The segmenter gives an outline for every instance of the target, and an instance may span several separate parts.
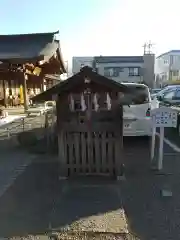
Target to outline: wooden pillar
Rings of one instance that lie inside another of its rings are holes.
[[[6,92],[6,80],[2,80],[3,90],[4,104],[5,107],[7,107],[7,103]]]
[[[41,84],[40,85],[40,91],[43,92],[44,90],[44,80],[43,76],[40,80]]]
[[[25,111],[28,110],[27,94],[27,82],[26,82],[28,78],[28,76],[25,72],[23,75],[23,91],[24,105],[24,109]]]
[[[59,130],[58,133],[58,153],[60,164],[59,164],[60,169],[60,173],[59,178],[61,180],[66,179],[68,175],[67,160],[65,156],[65,150],[64,152],[65,147],[64,136],[63,130]]]
[[[8,80],[8,85],[9,91],[9,95],[12,95],[12,86],[11,77],[9,77]]]
[[[67,144],[65,142],[64,134],[62,128],[62,118],[61,114],[63,115],[63,113],[62,113],[64,110],[62,107],[63,103],[60,102],[58,96],[55,96],[54,101],[56,98],[56,104],[57,122],[57,127],[58,145],[58,151],[59,169],[59,179],[61,180],[66,179],[68,175],[68,171],[67,162],[65,151],[65,145],[63,144]]]
[[[117,126],[118,126],[117,131],[115,149],[116,173],[117,180],[123,180],[125,171],[124,164],[123,140],[123,106],[119,106],[117,112],[118,114],[118,118],[116,119],[119,119]]]

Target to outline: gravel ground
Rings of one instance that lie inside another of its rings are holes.
[[[129,234],[121,234],[103,233],[97,233],[91,232],[87,233],[83,232],[73,232],[65,233],[67,232],[61,233],[57,232],[55,234],[58,240],[138,240],[138,238],[136,238],[133,236]],[[9,238],[12,240],[49,240],[48,235],[30,235],[26,237],[19,237]]]
[[[4,195],[0,200],[0,236],[10,239],[32,239],[37,238],[40,240],[45,239],[46,235],[45,233],[49,231],[50,224],[52,227],[52,220],[59,221],[64,219],[67,222],[66,216],[69,212],[67,208],[64,217],[62,212],[58,214],[59,207],[54,209],[54,199],[58,199],[60,193],[63,189],[57,177],[57,163],[44,163],[35,163],[31,166],[17,179],[15,183]],[[91,232],[78,232],[76,227],[76,232],[73,231],[69,232],[58,232],[59,239],[125,239],[132,239],[130,238],[126,238],[126,234],[118,233],[108,233],[106,234],[102,232],[97,233]],[[95,212],[100,209],[103,211],[109,208],[107,201],[106,204],[102,203],[103,206],[98,205],[95,209],[90,209]],[[120,205],[117,198],[110,205],[117,209]],[[93,193],[94,201],[97,200],[96,194],[101,199],[97,191]],[[116,193],[113,188],[112,194],[116,197]],[[85,214],[88,210],[84,205]],[[101,192],[106,192],[104,184],[104,188]],[[77,189],[77,184],[72,187]],[[70,194],[74,194],[71,188]],[[85,194],[80,191],[77,192],[84,195]],[[61,201],[57,201],[59,205]],[[72,217],[72,213],[71,215],[68,217]]]
[[[113,180],[112,182],[105,180],[99,184],[100,180],[94,178],[89,180],[88,184],[86,179],[81,178],[79,181],[67,181],[63,190],[63,194],[59,194],[56,200],[54,211],[51,218],[52,219],[51,223],[52,229],[63,231],[90,232],[100,232],[123,233],[127,233],[128,229],[125,215],[121,203],[121,196],[119,186]]]

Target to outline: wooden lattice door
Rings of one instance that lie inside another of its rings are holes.
[[[121,158],[122,146],[121,109],[113,109],[112,103],[108,97],[109,94],[105,93],[101,94],[93,93],[88,89],[80,94],[72,94],[69,96],[70,102],[70,106],[69,121],[64,122],[62,129],[63,128],[61,144],[63,145],[64,155],[64,164],[63,168],[66,173],[66,175],[71,176],[75,174],[91,175],[118,175]],[[97,101],[97,96],[99,97]]]

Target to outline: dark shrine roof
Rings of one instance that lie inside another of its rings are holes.
[[[27,62],[33,63],[37,61],[43,60],[47,61],[56,53],[59,58],[60,64],[63,71],[64,72],[66,72],[63,62],[62,57],[60,52],[59,41],[58,41],[54,39],[54,35],[59,32],[54,32],[50,33],[34,33],[28,34],[6,35],[0,35],[0,61],[4,62],[15,63],[19,64]]]
[[[51,100],[53,95],[59,95],[65,92],[67,92],[74,87],[82,83],[84,83],[84,81],[86,77],[91,80],[91,81],[107,87],[113,90],[118,92],[119,91],[126,93],[131,93],[131,92],[130,88],[111,79],[105,77],[94,72],[92,68],[85,66],[76,74],[64,81],[63,81],[56,85],[46,91],[43,92],[31,99],[36,102],[41,101],[46,101]]]

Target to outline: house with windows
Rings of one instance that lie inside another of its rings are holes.
[[[165,85],[173,83],[180,83],[180,50],[173,50],[166,52],[158,56],[156,59],[155,65],[156,81],[158,81],[162,86]]]
[[[94,67],[98,73],[106,77],[112,78],[113,79],[118,82],[127,82],[142,83],[146,83],[149,87],[153,87],[154,85],[154,54],[147,54],[143,56],[104,56],[94,57]]]
[[[73,75],[79,72],[82,67],[87,66],[91,67],[91,68],[93,67],[93,63],[94,57],[82,56],[84,57],[76,57],[76,56],[72,58],[72,71]]]
[[[146,83],[150,88],[154,87],[155,78],[154,71],[154,54],[146,54],[143,56],[106,56],[84,57],[73,57],[73,62],[72,66],[73,72],[74,74],[80,70],[80,68],[87,65],[90,66],[99,74],[112,79],[120,83],[123,82]]]

